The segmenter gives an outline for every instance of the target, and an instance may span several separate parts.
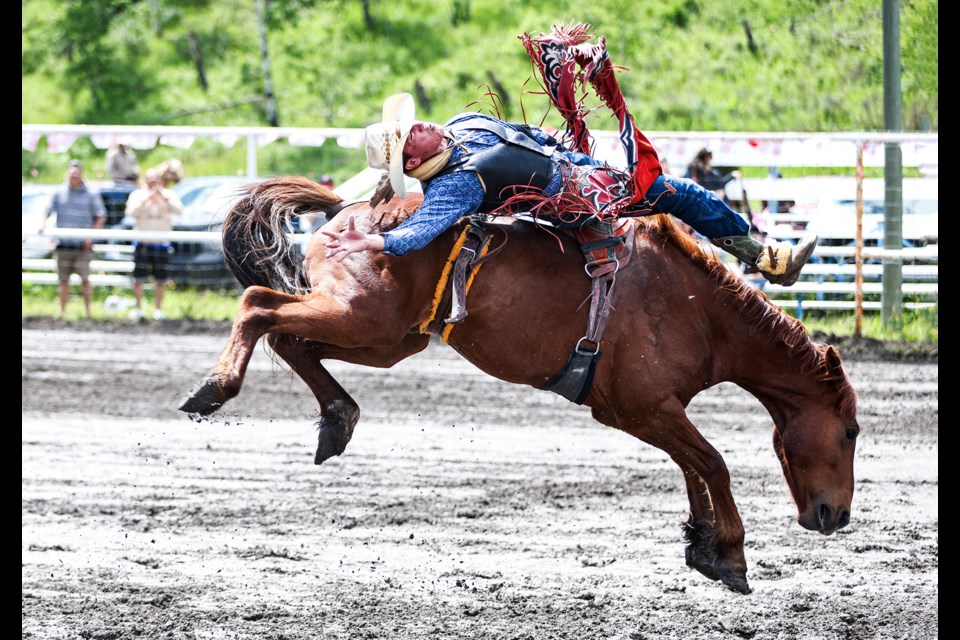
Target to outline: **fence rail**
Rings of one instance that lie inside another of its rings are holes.
[[[813,254],[814,261],[804,267],[803,277],[790,288],[764,283],[763,291],[772,303],[784,308],[796,309],[799,315],[805,310],[854,310],[856,264],[848,261],[854,258],[854,247],[839,247],[819,246]],[[904,281],[901,291],[904,297],[904,309],[920,309],[936,306],[939,293],[938,269],[939,247],[935,244],[922,247],[898,250],[869,247],[862,248],[862,259],[889,263],[920,262],[925,264],[900,264]],[[178,231],[163,233],[108,229],[54,229],[44,235],[50,238],[87,238],[120,242],[161,240],[220,243],[219,232]],[[91,284],[95,286],[128,287],[132,285],[133,262],[128,259],[107,260],[95,259],[91,261]],[[57,283],[56,264],[53,258],[22,258],[22,283],[49,285]],[[862,271],[865,281],[861,287],[865,296],[878,296],[882,291],[883,264],[863,264]],[[94,244],[96,256],[106,252],[123,255],[123,250],[130,251],[130,246],[122,244]],[[867,311],[881,308],[878,300],[864,300],[861,307]],[[307,243],[311,235],[298,233],[289,235],[297,243]],[[79,279],[74,275],[70,281],[78,285]],[[24,233],[23,238],[33,235]]]

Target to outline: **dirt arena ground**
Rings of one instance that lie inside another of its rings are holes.
[[[686,567],[679,523],[686,517],[687,501],[680,471],[662,452],[592,421],[587,410],[550,393],[498,382],[439,344],[387,371],[330,362],[329,368],[361,406],[362,417],[347,453],[318,467],[313,465],[315,400],[301,381],[258,351],[241,394],[211,420],[195,422],[175,409],[183,395],[214,363],[229,331],[225,324],[71,324],[25,320],[22,326],[22,638],[117,640],[133,638],[209,639],[414,638],[594,639],[781,638],[839,639],[938,638],[938,366],[936,349],[907,350],[863,342],[839,346],[861,400],[852,525],[829,538],[802,529],[770,443],[770,419],[755,399],[733,385],[721,385],[694,399],[689,415],[726,458],[744,525],[752,595],[740,595]]]

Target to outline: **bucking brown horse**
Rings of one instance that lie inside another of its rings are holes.
[[[686,530],[686,564],[738,591],[748,594],[743,525],[731,492],[729,473],[722,457],[689,420],[684,409],[698,392],[728,380],[757,397],[773,418],[773,446],[798,509],[798,523],[828,536],[849,523],[854,484],[853,464],[857,434],[856,396],[835,349],[812,341],[802,325],[730,273],[723,264],[663,215],[636,218],[637,231],[630,264],[617,275],[611,312],[602,339],[602,353],[585,401],[597,421],[624,431],[668,453],[684,473],[690,507]],[[310,241],[305,260],[286,234],[291,217],[327,210],[341,201],[334,193],[306,179],[287,176],[253,186],[229,214],[223,229],[224,251],[233,272],[245,289],[231,335],[216,365],[179,407],[188,413],[208,415],[240,392],[246,369],[258,340],[266,335],[269,345],[308,385],[321,405],[316,465],[344,452],[360,416],[358,405],[322,365],[325,358],[385,368],[426,348],[431,338],[420,331],[435,312],[438,284],[448,267],[465,220],[418,251],[399,257],[362,251],[341,262],[324,259],[326,236],[317,232]],[[541,389],[563,368],[588,319],[590,285],[580,248],[573,239],[521,220],[503,219],[496,224],[500,250],[476,272],[469,290],[469,314],[446,335],[447,343],[480,369],[502,380]],[[342,209],[323,228],[342,230],[351,214],[362,232],[388,231],[414,212],[421,201],[418,193],[372,208],[364,203]]]

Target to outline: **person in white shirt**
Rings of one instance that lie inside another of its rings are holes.
[[[179,215],[182,209],[182,203],[175,192],[162,186],[161,177],[157,170],[151,169],[145,173],[146,187],[133,191],[127,201],[126,214],[134,218],[134,230],[141,231],[167,232],[172,230],[174,218]],[[162,307],[165,284],[169,281],[169,259],[172,248],[170,241],[162,238],[135,242],[133,288],[136,306],[131,312],[131,317],[138,320],[144,317],[142,308],[143,294],[143,284],[152,272],[155,281],[155,308],[153,314],[154,319],[164,318]]]

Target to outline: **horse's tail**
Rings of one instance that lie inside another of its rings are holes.
[[[342,201],[340,197],[327,188],[305,178],[290,176],[267,180],[248,188],[226,217],[222,232],[224,256],[229,269],[244,288],[257,285],[288,293],[303,293],[309,289],[303,264],[303,257],[297,245],[286,235],[293,230],[290,223],[293,218],[308,213],[325,213],[328,208]]]

